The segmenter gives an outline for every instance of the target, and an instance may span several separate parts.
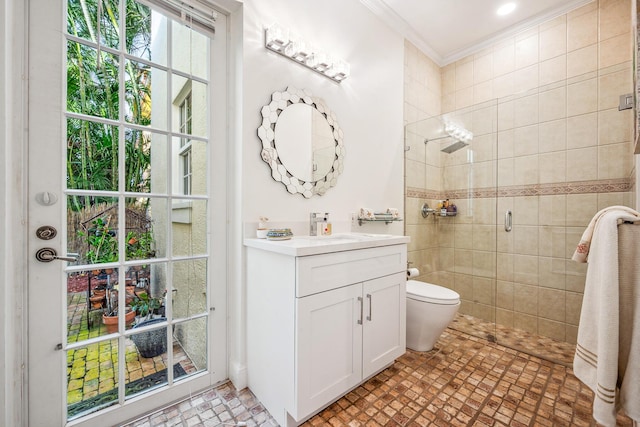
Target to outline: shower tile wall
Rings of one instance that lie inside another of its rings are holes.
[[[421,71],[432,72],[432,62],[410,44],[406,44],[405,85],[405,121],[409,123],[444,113],[456,112],[498,98],[498,163],[487,162],[483,172],[479,137],[472,142],[475,157],[473,217],[464,214],[470,203],[466,197],[464,161],[456,162],[466,149],[448,156],[416,136],[407,135],[406,178],[406,233],[412,237],[408,259],[423,272],[422,278],[455,288],[463,298],[461,312],[564,341],[575,342],[586,269],[584,264],[575,264],[570,258],[582,232],[596,211],[610,205],[634,206],[635,176],[631,142],[633,130],[632,110],[617,111],[619,95],[632,92],[631,0],[599,0],[523,32],[441,69],[441,100],[437,102],[438,90],[427,85],[437,80],[433,76],[421,78]],[[425,200],[434,205],[438,198],[454,196],[461,214],[457,218],[422,219],[418,209]],[[502,217],[508,208],[514,212],[514,229],[510,234],[502,231]],[[495,176],[497,172],[499,200],[496,206]]]

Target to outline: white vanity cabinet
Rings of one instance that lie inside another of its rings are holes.
[[[405,294],[406,276],[406,243],[328,252],[317,250],[314,254],[302,256],[288,254],[252,247],[245,241],[247,249],[247,370],[249,387],[268,410],[281,425],[297,425],[389,365],[405,352],[406,328]]]

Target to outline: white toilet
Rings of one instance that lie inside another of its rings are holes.
[[[453,319],[457,312],[460,305],[460,295],[451,289],[429,283],[412,280],[408,280],[406,284],[406,290],[407,304],[406,308],[407,318],[407,329],[406,346],[410,349],[417,351],[430,351],[441,334]]]

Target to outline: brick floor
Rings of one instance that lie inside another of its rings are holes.
[[[448,328],[443,334],[432,351],[420,353],[409,350],[391,366],[349,393],[306,422],[303,426],[442,426],[597,426],[591,417],[593,393],[574,376],[570,367],[533,356]],[[275,422],[248,389],[237,391],[228,383],[177,404],[145,416],[125,427],[237,425],[240,420],[248,426],[275,426]],[[632,420],[619,414],[617,425],[622,427],[633,426]]]

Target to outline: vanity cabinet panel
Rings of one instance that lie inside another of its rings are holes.
[[[362,339],[363,329],[360,322],[361,310],[362,286],[357,284],[297,299],[296,352],[296,389],[297,410],[294,416],[298,419],[302,419],[337,398],[360,382],[362,378]]]
[[[364,313],[363,326],[363,378],[365,379],[376,373],[406,352],[406,273],[399,273],[365,282],[363,286],[363,309]]]
[[[406,243],[387,246],[305,256],[290,256],[251,247],[247,247],[247,375],[249,387],[281,426],[297,426],[326,406],[386,367],[405,352],[406,332],[405,286],[406,282]]]

